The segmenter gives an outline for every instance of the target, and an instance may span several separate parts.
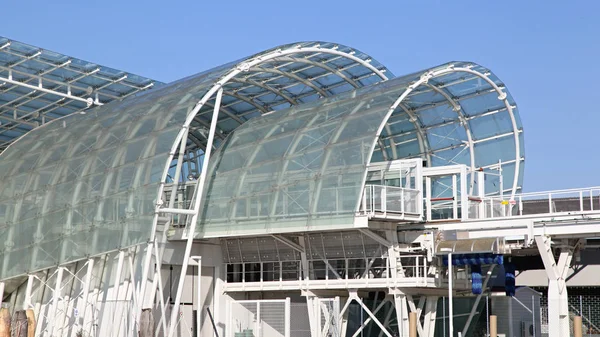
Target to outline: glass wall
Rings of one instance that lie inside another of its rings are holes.
[[[2,279],[78,259],[145,242],[150,238],[159,184],[172,146],[188,114],[212,83],[219,72],[202,74],[172,85],[119,102],[115,102],[52,122],[32,131],[5,150],[0,157],[0,255],[0,275]]]
[[[522,141],[521,126],[515,106],[516,130],[513,125],[506,105],[489,83],[476,75],[463,72],[450,72],[438,75],[413,89],[386,121],[385,117],[395,101],[424,74],[454,67],[464,67],[479,72],[501,87],[502,83],[488,70],[472,63],[454,62],[318,101],[274,112],[241,125],[228,137],[212,158],[196,233],[198,237],[289,231],[322,230],[354,226],[354,216],[361,197],[363,179],[369,159],[373,162],[407,158],[422,158],[427,166],[464,164],[473,169],[484,168],[503,162],[504,189],[511,189],[515,176],[520,187],[522,176],[515,170],[516,152],[515,133],[519,133]],[[444,181],[433,187],[435,196],[442,196],[451,188]],[[485,190],[499,193],[501,185],[489,178]],[[514,106],[514,102],[508,94],[509,105]],[[381,135],[376,134],[383,124]]]

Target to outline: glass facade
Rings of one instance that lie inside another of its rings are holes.
[[[520,161],[516,153],[515,133],[522,137],[520,122],[516,114],[517,130],[513,126],[508,109],[497,91],[481,77],[470,73],[456,71],[440,72],[450,67],[470,69],[486,76],[498,86],[504,86],[489,70],[471,63],[453,62],[318,101],[275,112],[244,124],[233,132],[211,159],[196,236],[205,237],[290,231],[320,230],[352,227],[361,196],[367,164],[371,162],[408,158],[421,158],[430,166],[465,164],[473,169],[484,168],[504,162],[502,174],[509,190],[515,181],[519,187],[523,176],[515,170],[515,163]],[[451,181],[436,179],[432,188],[436,197],[450,193]],[[499,194],[501,185],[493,179],[486,179],[486,191]],[[411,91],[387,119],[388,113],[394,103],[411,86]],[[438,74],[425,83],[414,87],[415,83],[426,73]],[[514,100],[507,94],[509,106],[514,106]],[[376,134],[381,125],[382,133]],[[517,114],[516,107],[511,110]]]
[[[151,92],[66,117],[33,130],[4,151],[0,157],[0,240],[3,244],[0,253],[0,274],[3,278],[41,269],[145,242],[150,238],[159,184],[172,146],[188,114],[220,73],[205,73]]]
[[[159,188],[164,170],[169,164],[170,152],[186,120],[195,106],[219,79],[245,61],[280,49],[306,47],[326,48],[350,55],[362,61],[369,59],[370,66],[393,77],[383,66],[365,54],[345,46],[318,42],[306,42],[280,47],[194,75],[156,89],[65,117],[31,131],[6,149],[0,156],[0,280],[118,249],[147,242],[151,235]],[[266,112],[304,103],[314,102],[321,96],[330,96],[382,80],[364,63],[332,53],[297,50],[295,54],[262,62],[232,79],[225,85],[216,140],[217,145],[233,130],[243,123]],[[215,97],[202,106],[189,127],[188,150],[203,153]],[[56,81],[68,81],[58,77]]]
[[[372,87],[280,111],[249,121],[235,130],[211,159],[199,223],[198,236],[218,236],[231,234],[326,229],[353,226],[354,216],[362,189],[362,182],[373,145],[376,140],[378,128],[393,102],[406,87],[401,84],[383,92]]]
[[[474,168],[487,167],[502,161],[504,181],[521,181],[522,173],[516,167],[516,144],[512,135],[521,130],[517,115],[516,130],[502,100],[487,82],[472,74],[456,72],[442,74],[415,88],[414,84],[423,74],[448,68],[450,64],[378,83],[382,78],[373,68],[391,78],[391,73],[364,54],[347,47],[326,43],[309,42],[281,47],[192,76],[162,87],[63,118],[33,130],[5,150],[0,156],[0,269],[2,279],[146,242],[150,240],[159,189],[165,168],[172,174],[175,166],[170,153],[186,120],[192,116],[186,152],[196,151],[199,159],[204,151],[215,97],[203,105],[195,116],[190,115],[196,105],[218,80],[244,62],[287,48],[295,48],[293,53],[265,60],[241,72],[224,85],[215,143],[218,148],[211,160],[196,232],[198,237],[352,228],[360,200],[367,166],[370,162],[407,158],[422,158],[428,166],[464,164]],[[469,63],[453,62],[453,67],[466,67],[484,74],[500,87],[501,82],[485,68]],[[406,90],[413,90],[393,112],[389,109]],[[298,46],[322,49],[301,50]],[[340,56],[341,51],[354,58]]]

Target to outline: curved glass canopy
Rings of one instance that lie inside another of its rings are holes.
[[[212,158],[196,235],[203,237],[289,231],[320,230],[353,227],[362,192],[368,162],[421,157],[428,166],[465,164],[473,170],[495,168],[502,162],[502,179],[513,193],[521,186],[523,145],[522,130],[514,101],[498,78],[487,69],[471,63],[453,62],[312,103],[272,113],[245,124],[235,130]],[[486,190],[499,193],[502,185],[488,178]],[[434,192],[442,195],[447,188],[434,185]]]
[[[514,103],[498,79],[486,69],[470,63],[455,62],[392,80],[393,75],[369,56],[344,46],[327,43],[311,42],[283,46],[181,80],[158,89],[54,121],[32,131],[10,146],[0,156],[0,273],[2,279],[151,241],[158,216],[164,206],[163,185],[189,175],[174,172],[181,160],[192,161],[202,157],[212,135],[218,152],[211,158],[201,206],[196,235],[202,237],[298,230],[317,230],[352,226],[364,182],[367,165],[373,161],[421,157],[429,166],[464,163],[473,168],[490,168],[503,161],[503,177],[514,192],[521,185],[522,137],[520,124]],[[219,108],[214,136],[209,130],[215,105]]]
[[[253,117],[290,106],[309,102],[384,80],[392,76],[387,69],[367,55],[345,46],[329,43],[307,42],[282,46],[178,81],[161,88],[51,122],[30,132],[6,149],[0,157],[0,279],[6,278],[146,242],[152,237],[155,211],[160,199],[159,191],[179,147],[176,143],[184,129],[189,130],[185,150],[186,157],[193,152],[201,155],[204,150],[215,99],[211,92],[217,87],[224,89],[215,139],[217,146],[233,130]]]

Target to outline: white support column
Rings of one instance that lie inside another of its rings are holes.
[[[463,166],[460,170],[460,188],[459,186],[460,191],[461,213],[461,219],[464,220],[468,219],[469,215],[469,201],[468,199],[470,190],[468,186],[467,168]]]
[[[432,204],[431,200],[432,196],[431,183],[431,177],[427,176],[425,179],[426,205],[426,220],[430,222],[432,215],[432,209],[431,211]]]
[[[435,296],[427,296],[426,302],[425,315],[423,326],[423,337],[434,337],[435,331],[436,318],[437,310],[437,305],[439,297]]]
[[[285,328],[284,337],[291,337],[291,299],[290,297],[286,297],[285,306],[285,310],[284,314],[285,320]]]
[[[195,234],[195,230],[202,200],[202,196],[206,179],[211,153],[214,141],[214,137],[216,130],[217,122],[224,88],[220,87],[216,95],[215,105],[213,111],[207,144],[204,157],[201,175],[198,181],[196,192],[196,196],[193,208],[196,212],[191,217],[189,224],[189,228],[180,277],[171,316],[168,337],[173,337],[175,332],[175,327],[177,324],[177,320],[179,313],[179,308],[184,286],[186,274],[194,238]]]
[[[73,335],[74,337],[82,327],[85,321],[86,312],[89,312],[88,307],[88,300],[94,265],[94,259],[90,258],[87,262],[87,267],[86,274],[83,281],[82,288],[82,293],[81,298],[79,298],[76,304],[76,309],[75,327]]]
[[[548,309],[549,337],[560,337],[569,335],[569,313],[567,291],[565,279],[572,259],[573,253],[572,249],[563,249],[560,253],[558,263],[555,262],[554,256],[551,247],[551,241],[550,237],[542,236],[536,236],[535,240],[548,277]]]
[[[231,327],[226,326],[226,320],[228,313],[227,311],[226,300],[227,297],[224,294],[225,275],[226,271],[223,264],[217,264],[214,268],[214,280],[215,284],[214,289],[213,304],[214,310],[213,317],[217,326],[218,334],[220,336],[225,336],[227,329],[231,329]]]
[[[64,268],[59,266],[57,272],[55,279],[55,286],[53,290],[52,301],[51,308],[47,317],[48,323],[47,332],[46,330],[47,336],[54,336],[54,329],[56,318],[58,303],[60,298],[61,290],[62,279]]]
[[[452,188],[453,198],[452,202],[453,210],[453,214],[452,218],[454,219],[458,219],[458,189],[457,178],[456,174],[452,174]]]
[[[406,295],[397,291],[397,292],[393,294],[394,298],[394,302],[396,311],[397,321],[399,333],[399,337],[409,337],[409,325],[408,312],[409,314],[407,303]]]
[[[4,294],[5,284],[4,282],[0,282],[0,307],[1,307],[3,299]]]
[[[483,199],[485,195],[485,175],[483,171],[479,171],[475,174],[477,174],[477,180],[478,184],[477,189],[478,197],[481,198],[481,202],[479,203],[478,210],[478,218],[485,218],[485,203]]]
[[[348,307],[351,301],[352,301],[349,297],[344,299],[344,304],[341,309],[339,315],[340,324],[339,322],[340,330],[340,336],[346,336],[346,334],[348,323],[348,314],[349,312]]]
[[[202,331],[202,319],[201,321],[203,304],[202,303],[202,285],[201,281],[202,275],[202,256],[193,256],[189,258],[196,262],[198,271],[197,270],[196,301],[196,320],[197,318],[196,326],[197,332],[199,335]]]
[[[452,257],[452,253],[448,253],[448,284],[449,290],[448,288],[449,302],[449,312],[448,316],[449,320],[449,336],[454,337],[453,334],[454,330],[453,325],[453,278]]]
[[[425,305],[425,297],[421,296],[419,300],[418,306],[419,307],[415,306],[414,301],[412,295],[406,295],[407,301],[408,306],[410,310],[410,312],[415,312],[417,315],[417,332],[419,336],[423,336],[424,333],[423,326],[420,321],[420,319],[424,305]]]
[[[119,292],[123,267],[125,251],[121,250],[118,254],[118,258],[117,267],[114,278],[113,289],[114,298],[115,302],[113,309],[112,318],[113,322],[117,322],[118,319],[120,323],[120,318],[118,314],[120,310],[119,309]],[[111,336],[115,336],[115,332],[118,332],[119,324],[112,324],[111,329]]]
[[[315,311],[316,307],[315,302],[316,301],[315,297],[311,294],[306,294],[305,297],[306,297],[307,307],[309,322],[309,326],[311,334],[311,336],[315,336],[317,337],[319,336],[320,328],[318,324],[317,316]]]
[[[26,289],[25,297],[23,305],[23,309],[25,310],[29,309],[32,305],[32,291],[34,279],[34,274],[29,274]]]

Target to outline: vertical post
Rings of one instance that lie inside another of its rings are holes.
[[[536,336],[536,325],[535,308],[535,297],[536,296],[532,295],[532,313],[533,331],[533,336]]]
[[[575,316],[573,320],[573,329],[574,337],[581,337],[583,336],[582,331],[582,317],[580,316]]]
[[[55,286],[53,290],[53,296],[51,309],[49,314],[47,318],[48,322],[48,329],[47,329],[49,336],[54,336],[54,325],[55,325],[58,302],[60,297],[61,287],[63,272],[64,268],[59,266],[57,272],[55,282]]]
[[[284,326],[285,331],[284,333],[284,337],[290,337],[291,335],[291,301],[290,297],[286,297],[285,302],[285,310],[284,315],[285,319]]]
[[[121,250],[118,255],[118,259],[117,268],[115,274],[114,282],[113,286],[114,290],[113,291],[115,298],[115,303],[113,307],[113,311],[112,316],[113,322],[116,322],[121,319],[120,315],[119,304],[119,294],[121,278],[124,260],[125,251]],[[115,328],[118,334],[119,324],[112,324],[111,335],[115,336]],[[119,311],[119,315],[117,314]]]
[[[478,184],[477,189],[478,196],[481,200],[478,206],[478,218],[485,218],[485,203],[484,199],[485,195],[485,176],[484,172],[481,170],[477,172],[477,180]]]
[[[452,257],[452,253],[448,253],[448,284],[449,288],[448,292],[449,296],[449,336],[453,337],[453,290],[452,292],[453,284],[453,278]]]
[[[177,320],[181,298],[183,291],[187,269],[192,248],[198,214],[201,204],[203,191],[209,163],[209,159],[211,155],[217,123],[223,92],[222,86],[217,92],[213,111],[208,139],[203,160],[202,170],[196,191],[196,196],[193,209],[196,211],[192,216],[189,225],[189,229],[179,282],[171,316],[168,337],[173,337],[175,332],[175,327]]]
[[[443,307],[442,305],[443,311],[443,316],[442,314],[443,320],[443,325],[442,323],[443,330],[443,334],[441,334],[445,337],[446,335],[446,321],[445,323],[446,317],[446,301],[444,296],[443,299]]]
[[[487,335],[485,336],[490,336],[490,321],[489,304],[489,298],[486,294],[486,329]]]
[[[25,297],[23,305],[23,309],[26,310],[30,308],[32,302],[31,298],[34,279],[34,274],[29,274],[26,289]]]
[[[452,194],[453,198],[452,202],[453,212],[453,219],[458,219],[458,199],[457,182],[457,178],[456,174],[452,174]]]
[[[491,315],[489,316],[490,322],[490,337],[497,337],[497,316],[495,315]]]
[[[256,318],[257,316],[256,323],[256,332],[257,336],[262,336],[261,327],[262,323],[261,312],[261,301],[257,301],[257,311]],[[320,319],[320,314],[319,317]]]
[[[469,207],[469,196],[468,179],[467,175],[468,175],[466,167],[462,167],[460,170],[460,185],[459,185],[461,208],[460,206],[461,212],[461,219],[464,220],[468,219]]]
[[[86,274],[82,288],[82,296],[81,303],[78,302],[77,309],[79,315],[76,319],[75,325],[76,327],[76,334],[80,330],[84,323],[88,305],[87,306],[89,291],[92,275],[94,264],[94,259],[89,258],[87,262],[87,269]]]
[[[0,308],[2,307],[2,303],[4,294],[5,284],[4,282],[0,282]]]
[[[202,290],[201,282],[202,272],[201,273],[202,267],[202,256],[193,256],[189,258],[197,262],[197,266],[198,270],[197,275],[198,281],[197,279],[196,304],[196,326],[197,336],[201,336],[202,331],[202,327],[201,318],[203,308],[201,292]]]
[[[432,212],[431,208],[432,206],[431,199],[432,195],[431,186],[431,177],[427,176],[425,179],[426,187],[426,215],[426,220],[430,221],[432,217]]]
[[[591,306],[588,305],[588,318],[589,316],[588,320],[591,320]],[[588,335],[591,335],[591,324],[588,324]]]
[[[411,312],[409,315],[409,337],[417,337],[417,316],[416,312]]]

